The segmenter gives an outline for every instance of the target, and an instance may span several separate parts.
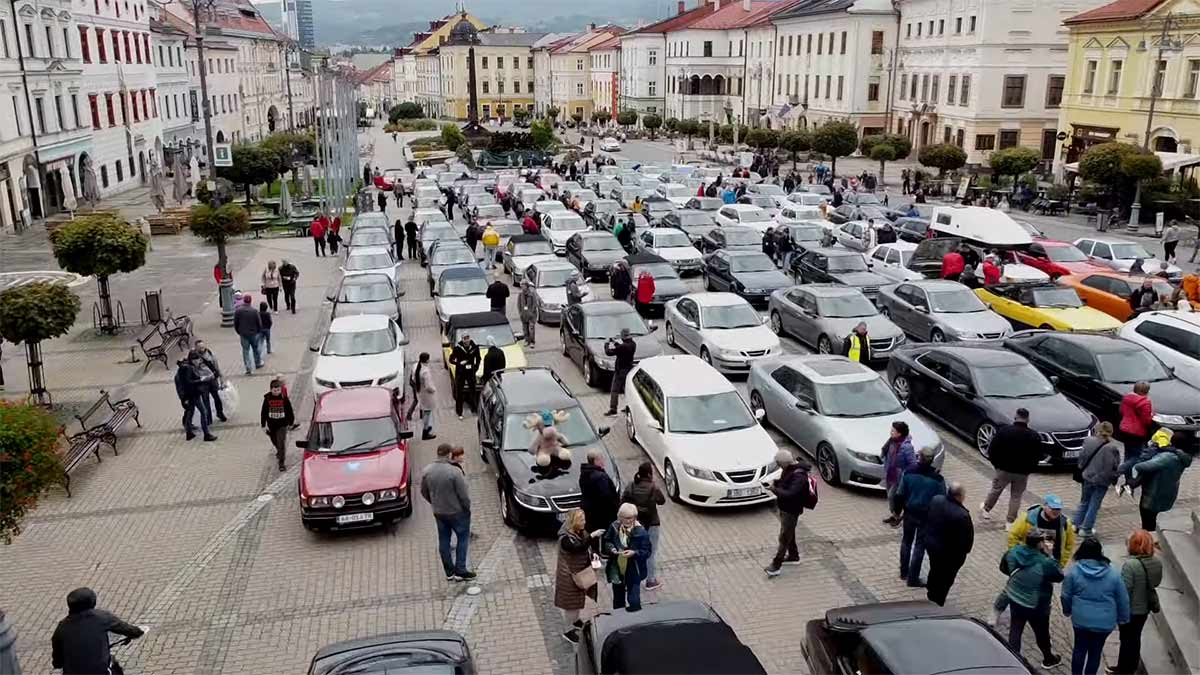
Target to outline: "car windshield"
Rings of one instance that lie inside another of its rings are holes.
[[[588,229],[581,217],[575,216],[573,217],[560,215],[552,218],[552,222],[549,225],[550,229],[557,231],[578,231]]]
[[[1121,243],[1115,242],[1111,244],[1113,259],[1133,259],[1138,258],[1149,259],[1154,257],[1141,245],[1136,243]]]
[[[719,393],[681,397],[668,397],[667,402],[667,413],[668,429],[671,433],[704,434],[742,429],[755,426],[757,422],[739,395],[734,390]]]
[[[816,386],[818,400],[817,405],[822,414],[833,417],[866,417],[900,413],[904,408],[891,389],[881,378],[876,377],[869,380],[831,384],[820,384]]]
[[[393,351],[397,345],[391,330],[384,328],[375,330],[348,332],[335,332],[329,333],[321,350],[321,355],[347,357],[377,354]]]
[[[761,243],[762,235],[755,231],[751,230],[738,230],[723,228],[725,239],[727,245],[756,245]]]
[[[647,335],[650,331],[640,316],[631,307],[630,311],[613,314],[600,314],[586,317],[585,333],[589,339],[605,339],[619,335],[622,328],[628,328],[633,336]]]
[[[392,267],[394,263],[389,255],[385,253],[379,253],[377,254],[360,254],[348,256],[346,263],[346,269],[349,271],[356,271]]]
[[[775,202],[771,197],[763,195],[764,196],[746,196],[746,203],[760,207],[770,208],[775,206]]]
[[[1083,262],[1087,260],[1086,255],[1076,247],[1071,244],[1066,246],[1051,246],[1045,248],[1046,254],[1050,261],[1059,262]]]
[[[659,232],[653,240],[655,248],[686,247],[692,247],[691,240],[683,232]]]
[[[350,243],[354,246],[377,246],[390,244],[390,239],[386,233],[381,231],[360,231],[353,236]]]
[[[1081,307],[1082,303],[1074,290],[1069,288],[1046,288],[1034,290],[1032,294],[1034,306],[1038,307],[1055,308],[1072,308]]]
[[[620,206],[615,200],[595,200],[588,205],[592,207],[592,212],[596,214],[604,214],[614,212],[619,210]]]
[[[476,210],[476,218],[480,220],[485,220],[489,218],[500,218],[504,216],[504,211],[502,206],[498,205],[481,205]]]
[[[395,421],[389,415],[384,417],[316,423],[310,432],[307,451],[324,453],[366,453],[388,445],[397,444],[397,432]]]
[[[757,312],[748,304],[733,304],[729,305],[705,306],[701,307],[701,320],[704,328],[719,329],[731,329],[758,326],[763,322]]]
[[[1110,352],[1104,352],[1095,354],[1100,372],[1102,381],[1117,383],[1134,383],[1141,380],[1154,381],[1169,379],[1169,374],[1158,359],[1145,349],[1135,349]]]
[[[556,430],[565,438],[567,447],[588,445],[597,441],[597,434],[581,408],[578,405],[559,410],[565,414],[565,419],[555,425]],[[504,421],[503,450],[528,452],[534,436],[534,430],[527,427],[527,421],[532,412],[507,414]]]
[[[684,213],[678,215],[678,221],[681,226],[695,226],[712,225],[714,221],[712,217],[703,213]]]
[[[486,278],[482,276],[475,276],[467,278],[449,278],[442,276],[439,281],[439,295],[446,297],[452,297],[474,295],[481,295],[486,292],[487,284]]]
[[[439,227],[437,228],[426,228],[421,234],[421,241],[426,242],[450,239],[458,237],[457,231],[450,227]]]
[[[544,240],[539,241],[530,241],[514,243],[512,255],[517,256],[544,255],[542,254],[552,255],[553,253],[550,243]]]
[[[470,335],[476,345],[486,345],[489,337],[494,339],[497,346],[504,347],[515,343],[516,341],[510,325],[508,323],[457,329],[452,337],[452,343],[456,344],[463,335]]]
[[[823,232],[821,227],[792,227],[789,229],[792,241],[800,243],[815,241],[820,241],[823,237]]]
[[[930,310],[934,312],[947,313],[967,313],[983,311],[987,308],[978,297],[967,288],[934,292],[929,293]]]
[[[495,222],[491,223],[493,227],[501,237],[511,237],[522,233],[523,231],[521,224],[513,221],[503,222]]]
[[[827,258],[829,271],[834,272],[863,272],[868,271],[867,265],[861,255],[842,255],[840,256],[830,256]]]
[[[578,276],[578,272],[573,268],[560,268],[556,269],[540,269],[537,278],[537,287],[564,287],[570,278]]]
[[[874,305],[864,296],[860,293],[848,293],[848,294],[829,297],[821,297],[817,298],[820,315],[829,318],[846,318],[867,317],[876,315],[878,312]]]
[[[474,254],[466,247],[453,246],[453,247],[439,248],[433,252],[430,258],[430,265],[447,265],[463,263],[471,263],[476,262]]]
[[[587,237],[582,240],[583,249],[589,251],[614,250],[621,250],[620,242],[614,237],[610,235],[604,236]]]
[[[352,303],[391,300],[394,296],[391,286],[385,282],[373,281],[364,283],[343,283],[339,301]]]
[[[586,202],[594,200],[597,198],[597,194],[591,190],[580,189],[578,190],[574,190],[571,194],[572,198],[577,199],[582,202]]]
[[[732,272],[758,272],[775,270],[776,268],[772,260],[764,254],[756,254],[752,255],[739,255],[730,257],[730,268]]]
[[[655,280],[678,278],[676,271],[669,263],[663,262],[655,262],[657,263],[638,264],[634,269],[631,276],[636,280],[643,271],[649,273]]]
[[[1034,367],[1026,363],[987,367],[981,367],[973,369],[978,394],[985,397],[1014,398],[1030,398],[1046,396],[1054,393],[1053,385]]]
[[[755,207],[756,208],[745,209],[740,211],[739,218],[739,222],[763,222],[770,221],[770,217],[766,212],[759,208]]]

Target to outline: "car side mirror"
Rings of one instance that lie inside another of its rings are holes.
[[[398,340],[398,344],[402,346],[410,344],[410,338],[406,335],[402,335],[400,339]]]
[[[968,398],[973,398],[974,395],[971,389],[968,385],[962,383],[953,385],[954,390]]]
[[[599,437],[603,437],[609,434],[612,428],[608,426],[600,426],[597,431]]]
[[[1058,386],[1060,379],[1057,375],[1052,375],[1047,379],[1056,387]]]
[[[308,440],[298,440],[294,442],[297,448],[304,449],[308,448]]]
[[[806,399],[801,398],[796,400],[795,407],[799,410],[812,413],[813,409],[812,402]]]
[[[320,344],[310,344],[309,347],[309,351],[312,352],[318,352],[320,348]]]
[[[650,332],[652,333],[658,331],[658,326],[653,320],[649,320],[647,325]]]
[[[397,440],[407,440],[413,438],[414,434],[413,430],[402,430],[397,432]]]

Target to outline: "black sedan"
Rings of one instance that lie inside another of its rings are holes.
[[[712,227],[695,242],[700,251],[705,254],[720,250],[738,250],[761,251],[763,235],[756,229],[746,226]]]
[[[644,207],[643,211],[651,226],[657,226],[666,215],[675,211],[677,206],[672,202],[664,198],[658,197],[648,197],[643,201]]]
[[[681,209],[667,214],[660,222],[660,226],[679,229],[686,233],[693,244],[698,246],[701,238],[715,227],[715,211],[707,211],[687,209]]]
[[[630,304],[622,301],[592,301],[571,305],[566,311],[560,325],[560,340],[563,354],[582,368],[585,381],[590,386],[596,386],[609,381],[615,368],[615,357],[605,354],[604,345],[609,339],[618,337],[623,329],[628,328],[636,344],[635,362],[663,353],[661,345],[651,334],[657,327],[648,325]]]
[[[388,275],[379,273],[350,273],[343,276],[336,290],[326,297],[334,302],[331,319],[346,316],[373,314],[385,315],[402,325],[399,298],[404,293],[397,289]]]
[[[870,271],[862,254],[847,249],[835,248],[812,248],[793,258],[791,273],[799,283],[834,283],[859,288],[868,299],[877,304],[880,286],[895,283],[886,277]]]
[[[688,289],[680,277],[675,267],[662,257],[646,251],[640,251],[624,258],[629,268],[635,291],[640,276],[643,272],[649,274],[654,280],[654,295],[648,306],[639,304],[639,308],[651,314],[662,316],[666,303],[687,293]]]
[[[612,233],[602,231],[589,231],[575,233],[566,242],[566,259],[572,264],[586,277],[591,279],[607,277],[612,264],[627,254]]]
[[[756,306],[765,306],[772,292],[778,289],[792,286],[792,280],[777,268],[772,260],[765,254],[759,251],[732,251],[720,250],[706,256],[703,274],[705,282],[705,289],[709,291],[728,291],[736,294]]]
[[[991,441],[998,428],[1012,422],[1017,408],[1027,408],[1031,414],[1029,427],[1039,433],[1044,454],[1043,463],[1074,465],[1084,441],[1092,432],[1096,419],[1064,395],[1026,359],[1015,353],[990,347],[930,343],[903,347],[894,352],[888,366],[888,377],[897,396],[907,405],[921,408],[925,413],[974,441],[979,452],[987,458]]]
[[[1120,420],[1119,407],[1122,397],[1131,392],[1138,380],[1150,383],[1155,423],[1175,431],[1174,444],[1178,447],[1194,447],[1197,431],[1200,427],[1200,390],[1178,378],[1153,354],[1141,345],[1123,338],[1108,335],[1031,330],[1014,334],[1004,342],[1005,347],[1026,358],[1045,375],[1057,380],[1058,389],[1100,419],[1117,425]]]
[[[903,217],[897,219],[894,224],[896,229],[897,237],[901,240],[913,243],[919,244],[927,238],[930,222],[928,219],[917,217]]]
[[[313,657],[307,675],[339,675],[353,673],[359,675],[392,675],[440,673],[452,673],[456,675],[473,675],[477,672],[465,637],[452,631],[432,630],[396,633],[344,641],[321,647]]]

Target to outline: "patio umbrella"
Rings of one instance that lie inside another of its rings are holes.
[[[173,167],[172,196],[174,200],[182,204],[187,197],[188,189],[187,180],[184,171],[182,153],[177,152],[174,156],[173,161]]]
[[[99,183],[96,171],[90,157],[85,162],[82,180],[82,195],[84,199],[93,209],[99,199]]]
[[[292,202],[288,185],[288,181],[285,179],[281,180],[279,210],[281,216],[286,217],[290,215],[292,210]]]
[[[74,188],[68,169],[64,164],[58,168],[61,188],[63,193],[63,208],[71,213],[76,210],[78,206]]]
[[[302,194],[306,197],[311,196],[313,191],[313,183],[312,179],[311,166],[306,163],[304,166],[303,171]]]
[[[149,186],[151,199],[157,211],[161,212],[165,206],[165,189],[161,167],[152,159],[150,163],[150,177]]]

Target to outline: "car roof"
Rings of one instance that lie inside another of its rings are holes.
[[[613,238],[612,232],[604,231],[588,230],[590,231],[582,231],[577,233],[576,236],[583,238]]]
[[[726,207],[729,207],[737,211],[762,210],[758,206],[747,204],[733,203],[735,204],[727,204]]]
[[[961,283],[945,279],[919,279],[913,281],[901,282],[906,285],[913,285],[919,288],[930,290],[965,289],[971,290]]]
[[[733,293],[727,292],[699,292],[695,293],[690,293],[684,296],[696,302],[700,307],[727,306],[747,304],[745,299]]]
[[[1141,314],[1138,318],[1144,320],[1157,320],[1164,323],[1177,322],[1187,324],[1186,329],[1195,330],[1200,327],[1200,313],[1190,312],[1184,312],[1173,310],[1165,310],[1163,311],[1154,311]]]
[[[1026,363],[1026,359],[1018,354],[989,346],[946,345],[927,348],[924,353],[939,352],[955,357],[972,365],[982,367],[1011,366],[1020,365]]]
[[[390,247],[382,246],[368,246],[364,247],[361,246],[352,248],[348,256],[371,255],[383,253],[390,253],[392,249]]]
[[[892,249],[900,251],[912,251],[917,248],[917,244],[910,242],[898,241],[895,242],[879,244],[878,247]]]
[[[614,300],[612,301],[592,301],[579,304],[580,310],[585,317],[592,316],[605,316],[632,313],[636,311],[628,302]]]
[[[981,624],[966,617],[947,617],[888,622],[871,626],[861,631],[861,636],[889,673],[937,673],[941,675],[964,672],[1029,673],[1027,664],[994,634]],[[934,633],[942,643],[955,645],[954,649],[929,649],[926,637]]]
[[[639,366],[642,370],[654,378],[667,397],[676,396],[695,396],[736,391],[732,383],[723,375],[698,357],[690,355],[663,355],[641,360]]]
[[[383,387],[366,386],[331,390],[318,397],[313,420],[317,422],[332,422],[348,420],[377,418],[389,415],[393,405],[391,390]]]
[[[660,234],[677,234],[686,236],[686,233],[681,229],[673,227],[656,227],[645,230],[649,232],[656,238]]]
[[[799,355],[782,358],[777,361],[777,365],[786,365],[801,373],[816,384],[838,384],[842,383],[871,381],[879,378],[879,374],[860,363],[853,361],[842,355],[815,354],[811,355]]]
[[[544,242],[548,243],[545,238],[540,235],[524,234],[516,235],[510,238],[510,242],[515,243]]]
[[[550,271],[564,269],[576,270],[576,268],[570,263],[560,260],[545,260],[534,262],[531,266],[532,268],[538,270]]]
[[[1109,353],[1125,351],[1141,351],[1145,348],[1132,341],[1120,337],[1094,333],[1070,332],[1056,332],[1054,336],[1062,338],[1069,342],[1083,347],[1090,353]]]
[[[507,413],[571,407],[579,403],[565,387],[554,372],[548,368],[530,367],[506,369],[496,375],[499,388],[503,394]]]
[[[649,252],[643,250],[627,256],[625,258],[626,263],[630,265],[642,265],[667,262],[664,258]]]
[[[861,256],[861,253],[847,249],[822,248],[821,247],[808,249],[809,252],[821,255],[827,257],[834,257]]]
[[[737,250],[730,250],[726,251],[726,254],[731,257],[738,257],[761,256],[766,255],[765,253],[755,250],[745,250],[739,249]],[[731,228],[722,228],[726,230]]]
[[[498,312],[487,311],[489,312],[479,312],[451,315],[449,318],[447,328],[448,332],[458,329],[498,325],[508,325],[508,321],[506,317]]]
[[[375,314],[365,314],[339,317],[332,320],[328,329],[328,333],[341,333],[360,332],[383,329],[389,325],[390,320],[387,316]]]
[[[1137,242],[1131,242],[1123,239],[1112,237],[1091,236],[1079,237],[1075,241],[1089,240],[1100,243],[1113,244],[1124,244],[1139,243]]]
[[[811,292],[814,296],[825,298],[861,294],[861,290],[856,287],[847,286],[842,284],[828,283],[811,283],[800,286],[803,290]]]

